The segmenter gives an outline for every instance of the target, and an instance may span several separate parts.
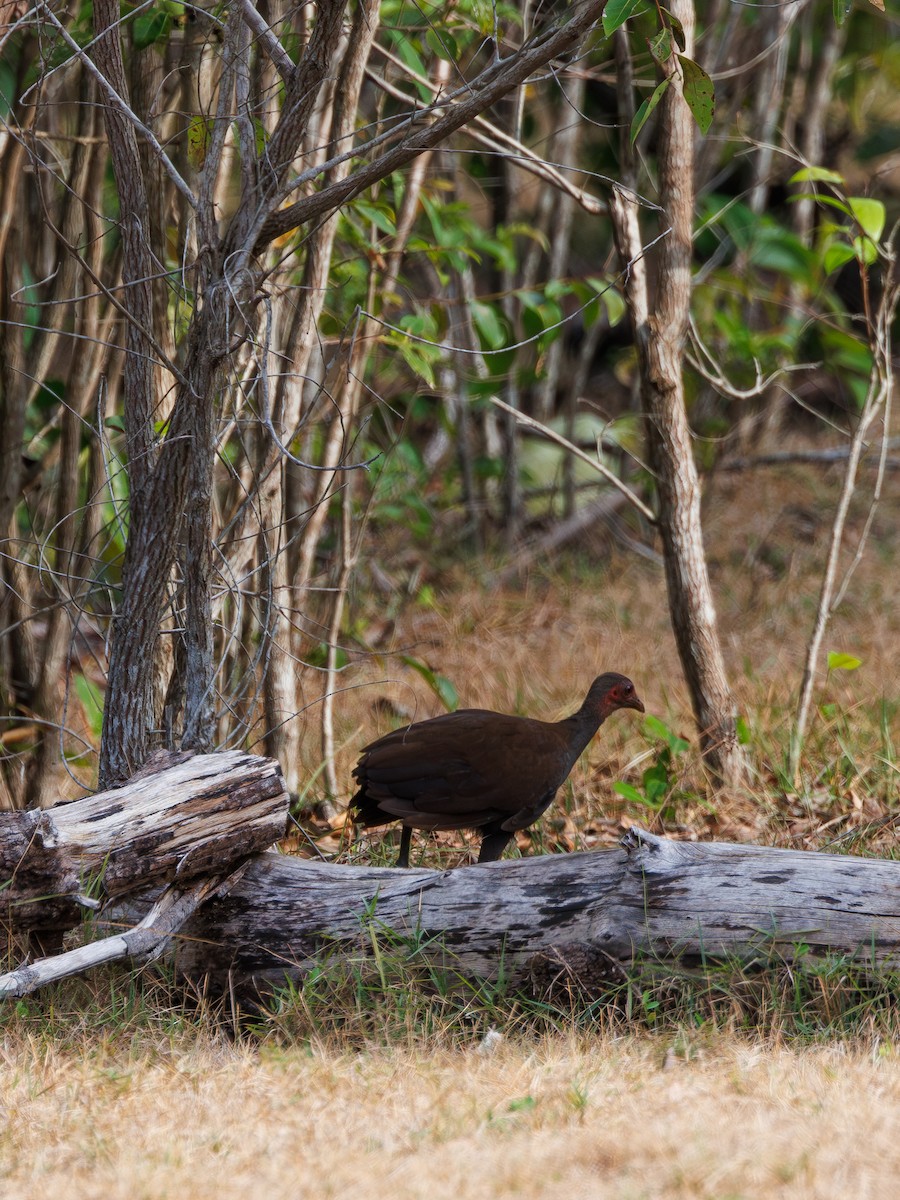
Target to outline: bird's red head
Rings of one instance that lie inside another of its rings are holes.
[[[599,704],[605,715],[621,708],[631,708],[641,712],[645,711],[644,704],[640,699],[631,680],[617,673],[607,673],[594,680],[589,693],[589,698]]]

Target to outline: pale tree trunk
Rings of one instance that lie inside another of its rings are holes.
[[[316,554],[328,510],[328,497],[340,479],[339,459],[353,418],[344,399],[346,389],[342,384],[334,395],[339,414],[332,418],[322,465],[326,469],[316,473],[314,504],[301,540],[280,549],[270,565],[272,604],[269,663],[264,682],[266,731],[264,741],[266,752],[283,763],[290,792],[302,792],[304,767],[300,752],[303,727],[298,715],[302,707],[298,677],[305,648],[301,623],[290,615],[294,606],[306,610]],[[301,297],[282,349],[283,357],[292,363],[292,377],[277,389],[277,418],[288,442],[301,426],[303,389],[317,346],[317,328],[325,302],[338,216],[337,211],[320,224],[308,243]],[[370,52],[378,27],[378,0],[364,0],[355,11],[341,67],[330,120],[332,138],[325,157],[339,156],[352,139],[359,97]],[[309,474],[297,463],[285,462],[273,475],[268,507],[271,512],[269,528],[293,530],[289,485],[292,474]],[[325,175],[329,182],[338,182],[349,174],[351,159],[339,163]],[[322,113],[316,127],[321,130]]]
[[[692,226],[694,207],[694,121],[675,79],[659,105],[659,199],[665,233],[660,247],[654,306],[650,308],[634,193],[615,192],[612,209],[617,246],[627,273],[626,294],[634,327],[650,458],[658,488],[658,526],[662,540],[671,619],[700,734],[703,756],[716,777],[727,787],[739,786],[746,778],[746,759],[736,735],[736,708],[727,680],[702,538],[700,484],[694,460],[683,385],[682,359],[691,301]],[[690,0],[675,0],[670,11],[685,27],[687,57],[693,54],[694,11]]]

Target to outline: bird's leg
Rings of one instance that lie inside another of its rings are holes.
[[[485,835],[482,841],[478,859],[479,863],[499,860],[506,846],[512,838],[513,833],[504,831]]]
[[[399,854],[396,866],[405,868],[409,866],[409,856],[411,843],[412,827],[404,825],[402,829],[400,848]]]

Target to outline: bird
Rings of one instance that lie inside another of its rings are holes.
[[[549,806],[578,759],[606,718],[620,708],[646,711],[630,678],[609,671],[595,678],[580,709],[560,722],[548,722],[481,709],[465,709],[406,725],[365,746],[352,773],[359,787],[349,804],[357,822],[368,828],[400,820],[403,826],[397,867],[408,867],[412,830],[474,829],[482,834],[478,863],[498,860],[515,832],[533,824]]]

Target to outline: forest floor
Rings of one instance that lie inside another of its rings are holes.
[[[394,1017],[326,1012],[261,1020],[249,1031],[184,1004],[165,982],[112,971],[17,1003],[1,1016],[0,1198],[230,1198],[260,1192],[271,1197],[586,1198],[883,1199],[900,1190],[900,1022],[890,987],[875,998],[842,997],[843,1024],[825,1011],[837,994],[822,982],[822,1004],[798,1001],[755,1021],[734,997],[655,1020],[651,1006],[630,1026],[619,1020],[534,1022],[513,1006],[419,1022],[395,995]],[[705,527],[722,636],[755,774],[742,793],[715,797],[699,769],[691,712],[668,622],[662,570],[597,533],[564,556],[505,584],[454,565],[438,570],[427,548],[385,546],[378,570],[397,585],[393,600],[367,601],[365,571],[352,610],[356,641],[338,703],[338,777],[347,781],[358,747],[398,721],[442,711],[428,678],[450,680],[462,703],[556,719],[577,706],[595,673],[614,668],[632,676],[649,712],[689,743],[671,756],[666,802],[653,809],[613,794],[616,780],[641,788],[643,771],[663,760],[664,737],[633,713],[616,714],[585,754],[557,806],[518,848],[532,854],[612,845],[631,822],[675,835],[894,855],[898,789],[900,608],[897,602],[900,502],[895,472],[824,648],[858,657],[858,669],[822,672],[799,790],[784,776],[787,746],[840,477],[833,468],[801,467],[719,476],[706,486]],[[393,855],[380,830],[350,845],[348,831],[309,823],[321,850],[353,860]],[[456,863],[468,853],[458,837],[417,846],[427,862]],[[851,511],[849,559],[868,515],[862,490]],[[311,723],[307,770],[318,770],[317,736]]]

